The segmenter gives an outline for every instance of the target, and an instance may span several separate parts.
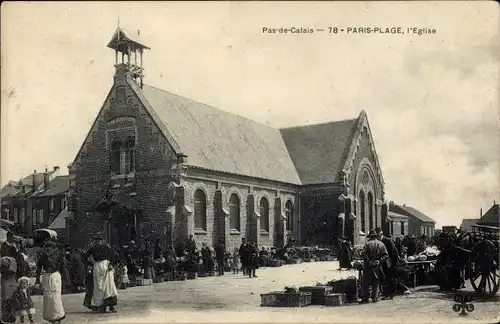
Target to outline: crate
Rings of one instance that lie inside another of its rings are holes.
[[[324,305],[325,301],[325,297],[333,292],[333,287],[329,286],[308,286],[304,287],[300,287],[298,292],[302,292],[311,293],[312,297],[312,304],[315,305]]]
[[[330,294],[325,297],[325,306],[341,306],[345,304],[346,304],[347,301],[346,294],[340,293],[332,293],[334,294]]]
[[[349,302],[356,302],[358,299],[358,279],[355,277],[350,277],[346,279],[341,279],[329,282],[328,284],[333,287],[333,293],[338,293],[342,294],[342,293],[346,295],[346,301]]]
[[[261,307],[302,307],[310,305],[312,296],[310,293],[300,292],[296,293],[274,292],[265,294],[261,294]]]
[[[188,272],[186,278],[186,279],[191,280],[197,279],[198,277],[198,273],[196,272]]]

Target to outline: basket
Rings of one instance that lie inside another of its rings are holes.
[[[329,286],[308,286],[304,287],[299,287],[299,292],[311,293],[312,297],[312,304],[315,305],[324,305],[325,303],[325,297],[333,292],[333,287]]]

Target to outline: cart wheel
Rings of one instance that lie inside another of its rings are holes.
[[[482,296],[487,296],[489,297],[495,295],[498,291],[500,287],[499,260],[498,250],[492,242],[485,240],[487,241],[482,241],[474,245],[469,257],[469,278],[472,286],[477,293]]]

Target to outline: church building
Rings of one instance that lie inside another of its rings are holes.
[[[193,235],[196,243],[213,245],[222,239],[229,250],[239,245],[243,237],[262,246],[283,246],[291,237],[299,244],[327,246],[333,244],[337,237],[345,236],[357,245],[371,228],[388,226],[387,216],[388,206],[384,198],[384,183],[366,113],[362,111],[356,118],[320,124],[277,129],[171,93],[144,83],[143,54],[148,48],[140,39],[140,35],[118,27],[107,47],[115,51],[115,72],[113,85],[73,162],[69,166],[69,216],[67,220],[72,244],[79,246],[86,244],[96,233],[102,234],[112,245],[127,244],[132,240],[141,243],[148,239],[160,239],[166,244],[175,244]]]

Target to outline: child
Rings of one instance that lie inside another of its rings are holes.
[[[30,279],[27,277],[22,277],[18,279],[18,287],[13,294],[12,299],[13,305],[16,312],[16,316],[20,316],[20,322],[24,324],[24,317],[28,316],[30,323],[34,323],[33,319],[33,315],[35,312],[34,304],[31,298]]]
[[[119,289],[123,290],[126,289],[130,282],[128,275],[128,269],[125,261],[120,261],[120,265],[119,269],[120,281],[119,279],[120,284]]]
[[[232,266],[233,274],[235,274],[239,273],[239,269],[241,268],[241,264],[240,259],[239,252],[238,248],[235,248],[233,253]]]

